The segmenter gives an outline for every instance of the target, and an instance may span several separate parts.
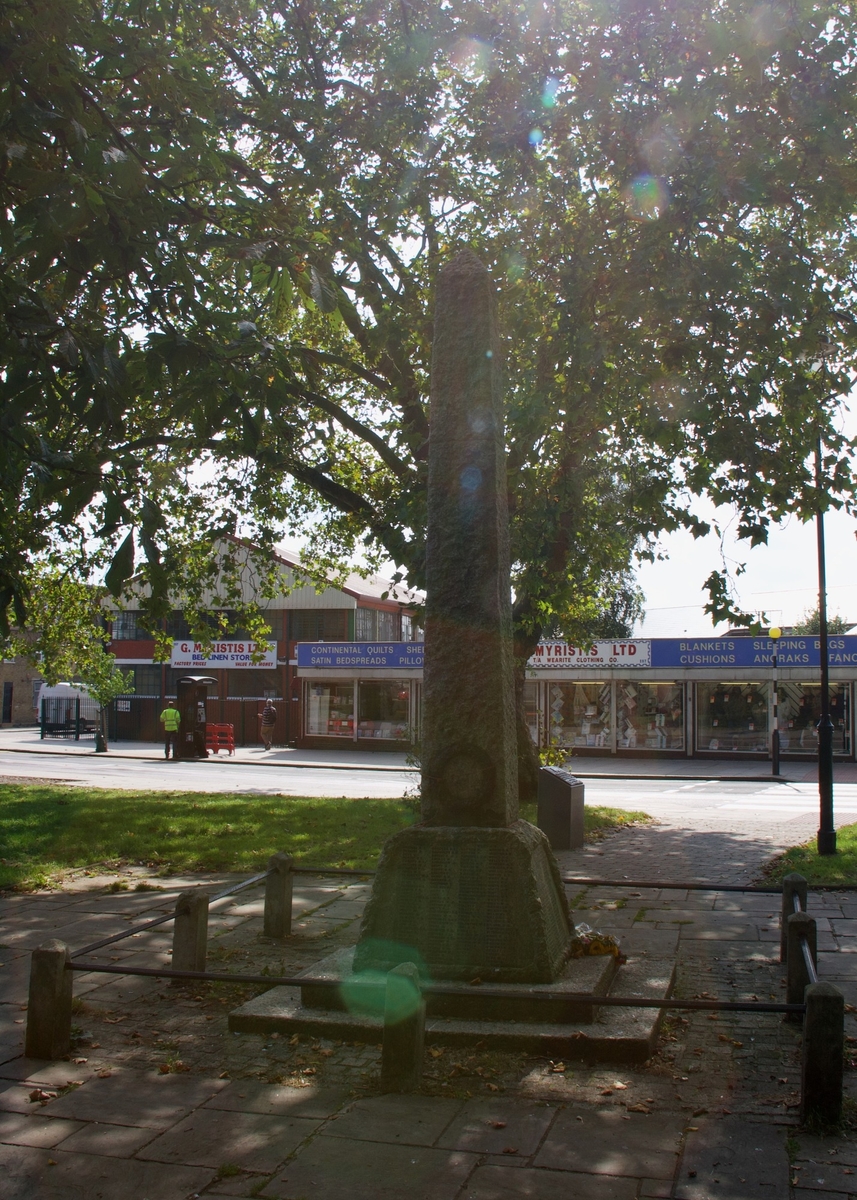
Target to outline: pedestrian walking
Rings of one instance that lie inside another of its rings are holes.
[[[271,750],[273,735],[277,719],[277,711],[271,700],[267,700],[260,717],[261,723],[261,735],[265,751]]]
[[[160,715],[160,721],[164,728],[165,744],[165,759],[170,760],[170,748],[172,744],[174,761],[178,756],[180,715],[174,700],[168,700],[167,705]]]

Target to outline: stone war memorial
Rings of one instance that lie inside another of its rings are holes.
[[[620,982],[624,992],[663,997],[672,985],[673,963],[659,960],[619,967],[615,955],[571,958],[576,937],[559,868],[544,832],[519,818],[513,681],[510,564],[500,352],[494,312],[494,284],[477,255],[465,248],[441,269],[437,285],[431,378],[422,757],[421,821],[389,839],[381,855],[357,946],[338,951],[306,971],[299,1005],[287,988],[274,988],[230,1014],[230,1029],[268,1033],[280,1029],[354,1039],[380,1041],[385,1001],[389,1004],[388,972],[421,987],[457,985],[426,995],[426,1037],[453,1045],[480,1037],[497,1046],[583,1057],[640,1060],[652,1053],[658,1013],[648,1009],[598,1008],[597,1001]]]
[[[513,684],[509,546],[500,357],[495,326],[492,281],[476,255],[465,249],[443,269],[438,280],[431,376],[421,823],[393,837],[384,849],[355,960],[355,969],[389,970],[415,949],[430,978],[539,983],[556,980],[567,957],[572,931],[565,894],[547,839],[538,829],[519,819]]]

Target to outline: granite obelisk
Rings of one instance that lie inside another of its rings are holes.
[[[432,361],[428,490],[426,637],[423,698],[422,823],[390,838],[383,851],[354,960],[355,971],[388,970],[402,961],[414,961],[425,977],[541,983],[553,981],[563,969],[573,931],[556,861],[542,832],[518,818],[508,531],[502,396],[492,281],[475,253],[465,249],[443,268],[438,279]]]
[[[422,815],[426,825],[507,827],[518,818],[518,803],[512,655],[509,544],[502,396],[492,283],[486,269],[474,253],[465,249],[443,269],[438,280],[432,363],[427,510],[425,658],[423,696]]]

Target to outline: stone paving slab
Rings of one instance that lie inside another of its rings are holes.
[[[27,1115],[19,1113],[0,1113],[0,1143],[35,1147],[50,1148],[65,1140],[81,1128],[81,1123],[31,1114]]]
[[[617,1108],[595,1110],[572,1107],[560,1112],[534,1161],[536,1166],[583,1173],[633,1177],[643,1175],[670,1180],[674,1173],[684,1125],[682,1118],[676,1115],[625,1113]]]
[[[205,1169],[177,1167],[126,1159],[118,1172],[115,1161],[96,1155],[66,1153],[59,1149],[46,1150],[0,1145],[0,1177],[3,1181],[3,1200],[185,1200],[192,1195],[199,1194],[213,1178],[213,1172]]]
[[[715,1119],[706,1116],[693,1122],[697,1127],[688,1134],[677,1185],[674,1194],[675,1200],[776,1200],[781,1200],[789,1194],[789,1166],[786,1145],[787,1129],[781,1126],[752,1123],[738,1117],[728,1116]]]
[[[433,1146],[461,1108],[461,1101],[424,1096],[382,1095],[357,1101],[333,1119],[324,1129],[324,1136],[420,1146]]]
[[[72,1061],[47,1062],[42,1060],[20,1057],[0,1066],[0,1081],[25,1081],[29,1084],[37,1084],[49,1088],[63,1088],[71,1081],[82,1082],[92,1077],[98,1069],[97,1064],[88,1061],[82,1064],[76,1064]]]
[[[131,1157],[144,1146],[158,1136],[157,1130],[149,1127],[140,1127],[98,1123],[93,1122],[82,1125],[79,1132],[74,1133],[63,1142],[63,1150],[67,1151],[92,1154],[122,1159]]]
[[[261,1173],[271,1173],[319,1128],[318,1120],[208,1109],[198,1109],[140,1150],[136,1157],[140,1159],[187,1165],[218,1168],[224,1164],[233,1164]]]
[[[556,1109],[537,1103],[500,1098],[480,1099],[468,1100],[440,1138],[437,1144],[442,1147],[484,1154],[517,1154],[527,1158],[535,1153],[556,1116]]]
[[[275,1197],[279,1200],[295,1200],[306,1197],[315,1200],[435,1200],[455,1200],[462,1185],[478,1162],[477,1156],[460,1152],[414,1146],[389,1145],[376,1142],[332,1139],[321,1136],[315,1139],[268,1184],[258,1193],[262,1197]]]
[[[171,1074],[146,1074],[122,1069],[106,1078],[92,1078],[71,1093],[51,1102],[51,1116],[64,1116],[74,1119],[164,1129],[185,1116],[226,1086],[226,1081]]]
[[[631,1179],[611,1178],[569,1172],[527,1168],[517,1171],[511,1171],[504,1167],[487,1165],[478,1168],[471,1177],[463,1194],[463,1200],[635,1200],[638,1194],[636,1181]]]
[[[205,1103],[204,1108],[240,1112],[248,1112],[272,1115],[326,1119],[339,1111],[349,1097],[349,1092],[344,1088],[298,1088],[264,1084],[251,1080],[230,1083]]]

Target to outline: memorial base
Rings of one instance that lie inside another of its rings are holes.
[[[639,1063],[649,1058],[655,1050],[663,1010],[653,1008],[600,1006],[596,997],[645,996],[656,1002],[670,996],[674,980],[673,959],[649,959],[645,954],[616,969],[615,959],[605,957],[569,960],[559,981],[546,986],[511,986],[506,998],[489,997],[477,986],[470,995],[427,995],[426,1041],[429,1045],[470,1048],[477,1044],[489,1050],[523,1052],[567,1061]],[[386,979],[355,976],[352,965],[352,947],[335,953],[301,973],[308,978],[297,997],[293,987],[274,987],[242,1005],[228,1016],[230,1031],[267,1036],[324,1038],[329,1040],[381,1044]],[[313,986],[311,980],[338,980],[340,988]],[[541,998],[540,992],[554,992],[555,999]]]
[[[383,848],[354,961],[355,972],[388,971],[402,962],[413,961],[425,979],[544,984],[560,978],[574,931],[559,870],[544,833],[527,822],[519,821],[506,828],[415,826],[391,837]]]

